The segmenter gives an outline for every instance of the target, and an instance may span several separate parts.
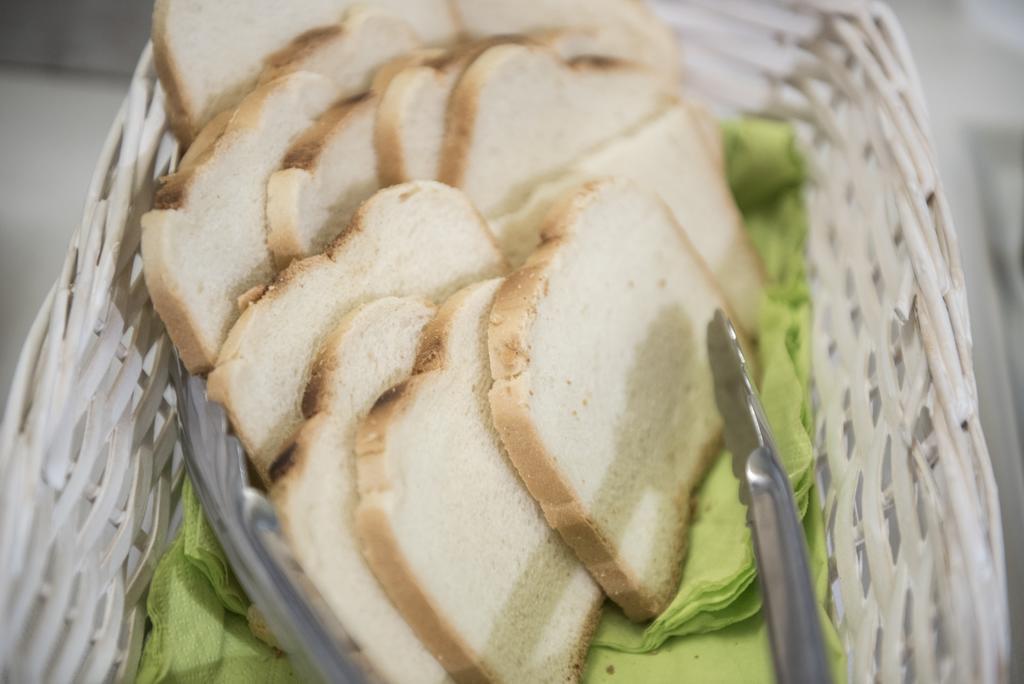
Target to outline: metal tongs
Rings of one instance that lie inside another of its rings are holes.
[[[769,639],[777,681],[785,683],[824,683],[832,681],[810,573],[803,531],[788,478],[778,459],[776,447],[756,391],[747,372],[746,362],[733,325],[719,309],[708,326],[707,344],[714,378],[716,402],[725,424],[725,443],[733,457],[733,470],[740,482],[740,500],[747,505]]]

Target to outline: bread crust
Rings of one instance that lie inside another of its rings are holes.
[[[405,159],[401,152],[401,142],[400,129],[411,84],[420,78],[441,77],[439,71],[427,66],[418,65],[404,68],[392,76],[381,98],[374,129],[374,147],[377,153],[379,175],[382,185],[392,185],[408,180],[409,174],[406,167]]]
[[[176,218],[188,209],[190,190],[225,144],[229,144],[233,138],[258,125],[267,99],[280,87],[287,87],[286,77],[260,86],[244,99],[236,110],[223,112],[211,120],[195,140],[194,148],[185,155],[177,172],[164,178],[154,198],[154,209],[142,217],[142,248],[144,277],[153,303],[189,372],[195,374],[205,374],[212,370],[220,352],[215,343],[203,340],[185,297],[178,291],[176,274],[167,269],[163,239],[176,228]]]
[[[634,621],[649,619],[661,613],[674,597],[681,573],[681,562],[672,583],[672,591],[658,595],[644,590],[642,584],[618,554],[615,545],[603,535],[544,442],[529,410],[532,389],[530,385],[530,334],[539,302],[546,294],[548,269],[554,264],[571,233],[570,228],[590,197],[612,180],[597,180],[584,183],[579,191],[566,197],[550,213],[541,235],[542,244],[521,268],[507,277],[496,295],[488,332],[488,343],[493,383],[489,396],[494,423],[509,456],[531,494],[539,503],[550,525],[557,530],[608,595]],[[699,461],[705,470],[718,438],[702,447]],[[715,282],[707,266],[691,246],[687,245],[711,283]],[[672,222],[680,239],[688,245],[689,240],[664,206],[664,213]]]
[[[490,682],[497,681],[426,592],[406,560],[392,529],[386,506],[378,501],[387,497],[392,486],[392,472],[387,460],[387,435],[391,424],[402,417],[420,389],[446,370],[450,361],[449,340],[455,317],[464,302],[482,283],[462,289],[446,301],[435,317],[423,330],[412,377],[384,393],[358,428],[356,439],[356,457],[358,462],[360,502],[357,508],[357,529],[364,544],[364,554],[373,571],[412,629],[457,682]],[[571,669],[580,676],[590,640],[599,620],[601,601],[599,597],[588,618]]]

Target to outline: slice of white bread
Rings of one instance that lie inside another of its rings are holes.
[[[211,123],[215,132],[201,136],[199,152],[187,155],[185,167],[165,180],[154,201],[154,209],[142,217],[142,254],[146,282],[156,308],[189,371],[196,374],[211,369],[225,337],[239,314],[237,300],[252,288],[267,283],[275,272],[266,241],[266,184],[293,140],[311,125],[338,97],[337,87],[323,76],[299,72],[263,85],[246,97],[233,114],[220,116]]]
[[[692,494],[718,448],[722,424],[716,406],[705,343],[706,327],[716,308],[728,309],[707,269],[664,203],[629,182],[614,179],[589,183],[552,211],[540,246],[523,267],[509,275],[499,292],[490,317],[489,344],[493,386],[489,395],[495,423],[510,458],[549,519],[608,594],[634,621],[654,617],[668,605],[678,590]]]
[[[419,64],[412,64],[390,76],[387,88],[382,90],[375,136],[375,142],[381,161],[381,176],[384,183],[389,184],[418,179],[438,178],[449,98],[458,80],[472,61],[489,47],[505,43],[534,44],[549,47],[563,58],[593,55],[625,58],[614,38],[617,34],[606,29],[573,30],[565,29],[544,31],[526,36],[503,36],[482,40],[462,46]]]
[[[267,190],[268,245],[278,266],[282,268],[295,259],[319,253],[346,227],[358,206],[380,187],[373,136],[377,105],[377,96],[367,93],[330,108],[311,128],[298,137],[285,155],[281,168],[270,177]]]
[[[496,236],[513,265],[521,264],[538,244],[544,217],[561,196],[587,180],[613,175],[626,178],[657,194],[672,211],[677,222],[683,227],[694,246],[710,267],[737,318],[737,324],[750,335],[756,332],[759,302],[764,280],[763,268],[744,227],[741,215],[726,183],[720,160],[722,151],[713,149],[705,138],[712,129],[706,129],[699,108],[683,103],[664,112],[631,135],[613,141],[575,164],[568,174],[534,189],[522,208],[492,221]]]
[[[651,69],[604,57],[582,57],[566,62],[551,50],[536,46],[506,44],[490,48],[474,60],[458,82],[451,96],[439,179],[462,189],[487,217],[504,213],[523,201],[530,188],[564,170],[589,151],[643,123],[674,100],[674,85]]]
[[[220,112],[237,104],[257,81],[268,56],[282,49],[303,33],[340,22],[350,7],[361,4],[390,11],[405,20],[423,40],[432,43],[447,42],[455,36],[457,28],[447,0],[370,0],[360,3],[349,0],[305,0],[301,2],[281,2],[277,0],[157,0],[154,7],[152,37],[155,66],[168,97],[167,106],[173,129],[181,141],[187,144],[210,119]]]
[[[360,307],[347,316],[326,341],[313,372],[304,403],[309,419],[298,432],[294,445],[273,465],[270,494],[285,538],[300,566],[373,668],[389,683],[439,682],[445,679],[444,670],[417,638],[388,599],[363,558],[355,528],[357,496],[355,453],[355,430],[383,391],[410,376],[422,328],[433,318],[434,306],[422,300],[405,298],[383,298]]]
[[[412,378],[383,394],[357,432],[357,470],[360,500],[357,507],[357,526],[369,565],[408,623],[457,681],[534,682],[565,682],[578,680],[602,596],[591,577],[548,525],[504,454],[492,424],[487,396],[490,380],[487,353],[487,320],[499,280],[473,284],[448,300],[425,331]]]
[[[609,40],[615,40],[615,54],[622,54],[657,69],[676,74],[681,62],[676,41],[669,28],[652,13],[644,0],[519,0],[513,3],[506,0],[453,0],[463,30],[470,36],[481,36],[505,33],[532,33],[547,29],[571,27],[609,31]]]
[[[354,6],[348,10],[342,22],[311,30],[301,35],[284,48],[268,57],[259,81],[264,82],[297,71],[307,71],[324,75],[333,80],[345,97],[366,91],[370,85],[374,74],[381,66],[418,48],[420,41],[414,27],[394,13],[372,7]]]
[[[258,472],[265,477],[270,465],[288,443],[301,423],[301,401],[314,359],[325,337],[354,306],[385,296],[421,296],[436,300],[471,282],[503,273],[506,265],[487,225],[461,192],[435,182],[424,181],[395,186],[377,192],[361,206],[347,228],[324,254],[293,262],[262,295],[248,307],[230,333],[208,383],[209,396],[225,406],[235,430]]]

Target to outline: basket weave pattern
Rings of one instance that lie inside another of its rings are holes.
[[[1001,529],[996,490],[978,416],[964,284],[955,235],[935,165],[922,94],[902,33],[888,7],[880,3],[822,1],[795,3],[695,0],[658,5],[679,31],[689,61],[690,87],[721,106],[793,121],[811,169],[806,198],[809,218],[809,275],[814,305],[812,365],[818,476],[827,524],[834,611],[849,656],[852,681],[995,681],[1005,678],[1009,644]]]
[[[88,192],[83,222],[73,238],[60,277],[48,295],[22,351],[0,433],[0,625],[0,681],[100,681],[134,675],[145,629],[145,596],[154,567],[165,548],[170,522],[179,497],[182,471],[173,393],[167,374],[174,350],[152,308],[141,272],[139,218],[151,203],[155,178],[167,171],[177,152],[166,132],[164,108],[146,52],[105,144]]]
[[[978,418],[964,287],[954,232],[935,166],[920,88],[901,33],[886,6],[857,0],[764,1],[736,0],[660,0],[656,9],[677,28],[685,49],[687,90],[727,109],[792,120],[808,160],[809,265],[814,307],[813,364],[817,461],[828,534],[834,613],[849,655],[853,681],[998,681],[1005,678],[1009,646],[1002,541],[995,486]],[[168,373],[174,352],[148,299],[138,256],[140,215],[151,205],[155,179],[172,170],[178,158],[147,49],[106,143],[64,266],[26,341],[0,432],[0,643],[0,681],[92,681],[131,678],[137,666],[145,623],[145,590],[169,538],[182,477],[178,422]]]

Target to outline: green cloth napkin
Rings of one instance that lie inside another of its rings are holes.
[[[144,648],[137,678],[139,684],[154,682],[264,682],[270,684],[296,681],[288,660],[284,655],[253,636],[247,620],[249,601],[238,584],[187,480],[182,493],[184,515],[182,530],[156,569],[147,600],[147,611],[152,627]]]
[[[634,625],[609,603],[590,651],[585,678],[589,682],[755,682],[772,680],[749,531],[727,453],[717,460],[697,493],[697,515],[690,531],[689,550],[678,595],[668,610],[648,625]],[[765,264],[769,284],[762,302],[759,359],[762,371],[762,400],[803,515],[817,588],[824,604],[827,581],[823,526],[817,505],[807,505],[814,495],[808,393],[810,312],[803,257],[806,224],[800,192],[805,173],[789,126],[760,120],[744,120],[724,125],[728,177],[750,234]],[[246,619],[249,602],[238,585],[187,481],[183,493],[185,513],[182,531],[158,565],[146,605],[152,628],[145,644],[138,679],[142,682],[296,682],[286,657],[253,636]],[[826,619],[826,636],[839,681],[843,680],[841,649],[834,631]]]
[[[641,682],[648,684],[664,684],[681,682],[698,682],[702,684],[770,684],[773,680],[773,669],[768,648],[767,635],[760,612],[760,597],[756,583],[742,593],[732,606],[731,615],[737,619],[719,624],[714,631],[695,631],[687,636],[670,638],[654,651],[633,653],[597,646],[591,648],[583,680],[588,684],[605,684]],[[808,541],[815,587],[824,604],[828,578],[823,519],[818,506],[810,506],[803,522]],[[845,681],[845,664],[843,651],[823,606],[820,613],[825,629],[826,643],[835,681],[839,684]],[[616,608],[606,608],[601,630],[621,630],[625,632],[637,629]],[[732,478],[731,470],[725,469],[728,476]]]
[[[842,647],[824,609],[827,604],[827,563],[821,514],[816,504],[808,505],[814,493],[809,391],[811,312],[803,253],[807,229],[801,191],[805,171],[790,127],[779,123],[747,119],[724,125],[728,178],[753,242],[764,261],[768,283],[760,307],[759,367],[763,370],[760,395],[805,524],[816,588],[820,598],[827,643],[838,682],[845,679]],[[684,679],[697,682],[752,682],[773,680],[766,635],[760,613],[761,601],[745,507],[738,501],[738,483],[731,470],[731,456],[723,451],[696,494],[697,505],[679,592],[667,610],[647,625],[632,624],[609,602],[589,652],[586,682],[624,681],[666,682]]]

